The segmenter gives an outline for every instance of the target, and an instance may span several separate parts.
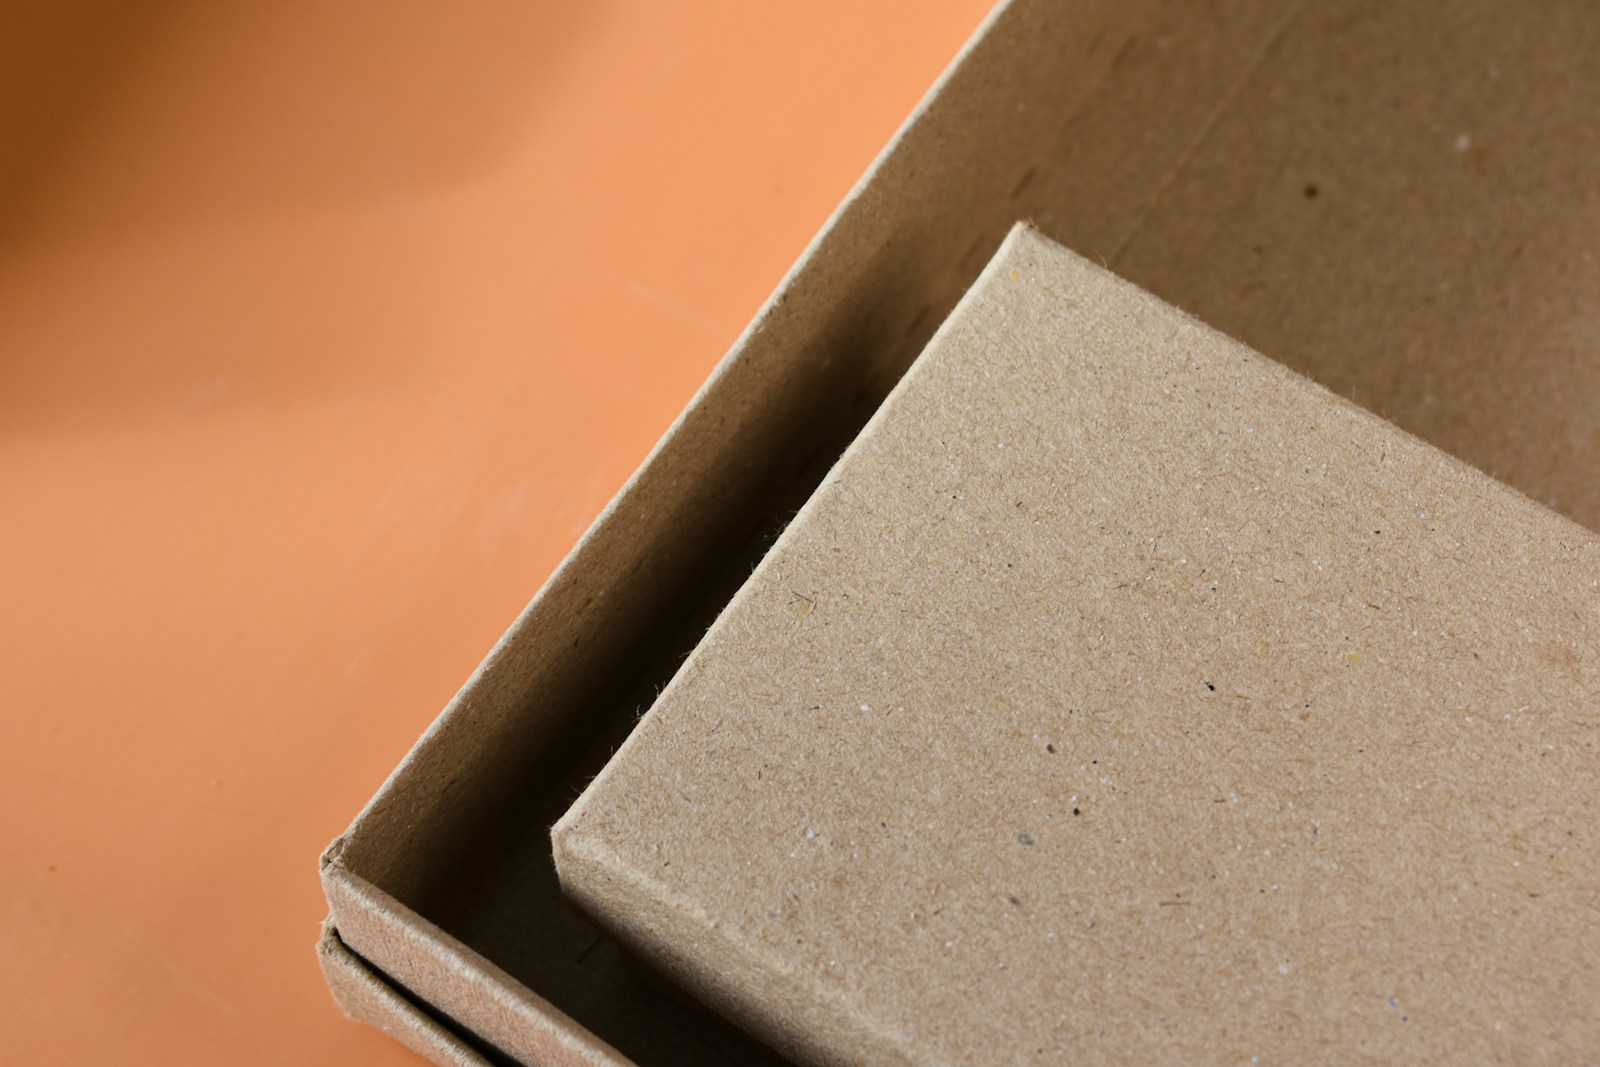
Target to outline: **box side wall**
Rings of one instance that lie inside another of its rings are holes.
[[[512,1061],[541,1067],[627,1067],[631,1062],[534,993],[397,901],[345,870],[335,855],[323,866],[323,882],[343,944],[360,959],[377,965],[437,1011]],[[391,988],[390,995],[404,1003]]]
[[[821,999],[802,977],[784,972],[783,968],[755,966],[745,948],[721,937],[719,930],[689,903],[637,878],[624,866],[606,857],[592,838],[557,833],[556,860],[566,887],[575,903],[598,916],[604,916],[619,938],[642,948],[652,966],[726,1016],[737,1019],[761,1039],[798,1062],[841,1067],[911,1067],[915,1062],[889,1036],[857,1023],[850,1013]],[[694,953],[676,951],[674,946],[694,944]],[[751,1003],[755,990],[760,991],[761,1003]]]
[[[488,1061],[398,993],[382,978],[365,965],[340,939],[330,923],[324,929],[317,946],[318,959],[326,980],[339,1006],[351,1019],[374,1027],[440,1067],[492,1067]]]

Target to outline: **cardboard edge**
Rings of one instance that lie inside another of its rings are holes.
[[[394,976],[409,990],[412,982],[430,994],[410,993],[510,1060],[553,1067],[631,1067],[631,1061],[499,968],[343,865],[340,859],[344,838],[336,839],[323,854],[321,869],[323,889],[330,906],[329,925],[338,930],[341,944],[371,970]],[[431,997],[448,994],[449,1000],[435,1003]]]
[[[336,1003],[349,1019],[375,1028],[419,1055],[442,1067],[492,1067],[491,1063],[412,1003],[344,944],[331,919],[323,924],[316,948],[319,965]]]
[[[760,1014],[750,1011],[749,960],[760,951],[726,931],[668,885],[652,880],[611,859],[603,842],[573,830],[563,821],[551,833],[562,887],[574,904],[617,933],[624,943],[644,951],[648,963],[771,1047],[796,1061],[848,1067],[867,1064],[909,1067],[917,1062],[893,1035],[863,1026],[841,1003],[823,1002],[775,961],[768,961],[764,1003],[780,1007]],[[697,945],[696,954],[683,955],[660,951],[665,941]]]

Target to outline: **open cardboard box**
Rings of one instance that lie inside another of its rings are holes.
[[[1014,0],[999,7],[813,244],[688,409],[370,804],[322,859],[331,919],[319,952],[340,1003],[440,1063],[782,1063],[778,1056],[645,975],[560,896],[547,830],[620,742],[775,536],[918,353],[1018,219],[1583,524],[1600,526],[1600,125],[1600,11],[1580,0],[1522,4],[1421,0],[1414,4]]]

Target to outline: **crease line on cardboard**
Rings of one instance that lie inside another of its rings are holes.
[[[1262,47],[1246,66],[1236,81],[1202,123],[1196,134],[1181,152],[1173,166],[1158,184],[1147,202],[1142,206],[1127,232],[1114,248],[1109,257],[1102,257],[1102,264],[1109,270],[1115,270],[1115,265],[1127,249],[1142,231],[1167,193],[1250,81],[1283,42],[1292,24],[1304,11],[1308,0],[1294,0]]]

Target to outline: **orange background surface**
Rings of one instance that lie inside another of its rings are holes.
[[[673,418],[832,209],[983,16],[988,0],[815,0],[806,4],[693,0],[324,4],[26,0],[0,20],[0,575],[4,705],[0,733],[0,1032],[15,1062],[407,1063],[408,1052],[337,1014],[313,958],[321,901],[315,858],[377,786]]]

